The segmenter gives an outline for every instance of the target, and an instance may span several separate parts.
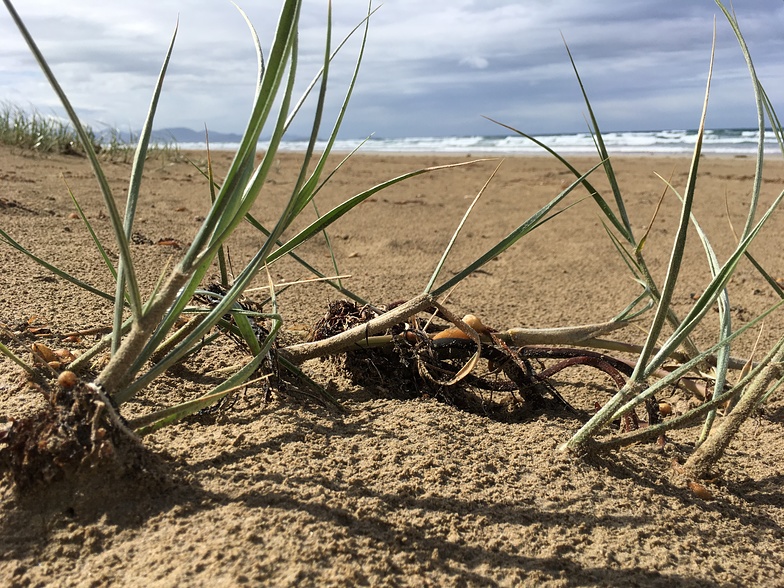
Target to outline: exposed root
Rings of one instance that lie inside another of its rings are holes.
[[[50,484],[88,471],[109,469],[119,473],[129,464],[135,462],[143,448],[138,440],[126,426],[106,395],[96,385],[78,382],[74,386],[64,387],[57,386],[49,391],[41,389],[50,404],[43,410],[33,416],[12,421],[0,434],[0,474],[9,476],[19,491]]]
[[[331,355],[341,359],[346,370],[356,382],[366,386],[377,386],[400,398],[434,397],[464,410],[487,415],[500,420],[518,420],[534,410],[566,411],[587,418],[588,414],[574,409],[550,381],[551,377],[565,368],[580,365],[591,367],[606,373],[620,389],[631,370],[627,364],[604,354],[573,348],[513,346],[472,317],[480,327],[481,345],[479,362],[475,362],[478,344],[461,329],[466,328],[468,317],[462,321],[454,317],[449,321],[461,327],[445,327],[411,314],[401,314],[399,322],[390,326],[383,335],[365,337]],[[312,329],[310,339],[313,343],[341,337],[347,330],[361,331],[365,323],[378,320],[379,313],[371,307],[361,307],[349,301],[339,301],[331,304],[327,313]],[[542,360],[562,360],[547,368]],[[642,426],[634,414],[630,427]],[[649,415],[649,424],[658,417]]]

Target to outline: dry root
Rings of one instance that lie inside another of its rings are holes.
[[[124,425],[110,402],[97,386],[64,378],[61,384],[48,391],[42,390],[48,401],[48,406],[36,415],[12,421],[0,434],[0,475],[9,476],[20,491],[70,478],[77,474],[106,467],[121,468],[125,460],[118,454],[130,449],[141,448],[138,440]]]
[[[569,367],[579,365],[592,367],[610,375],[617,387],[622,387],[631,370],[628,365],[607,355],[583,349],[531,346],[511,346],[472,314],[461,319],[441,315],[444,309],[436,305],[439,317],[460,326],[445,327],[417,317],[417,313],[433,310],[425,306],[398,316],[398,322],[391,322],[384,335],[373,339],[368,334],[349,346],[337,347],[334,356],[342,358],[343,364],[354,381],[366,385],[375,383],[388,390],[391,384],[396,396],[407,398],[426,396],[435,397],[465,410],[487,414],[503,420],[516,420],[532,409],[566,410],[577,416],[586,416],[568,403],[549,380],[553,375]],[[338,339],[347,331],[358,331],[362,336],[362,326],[379,319],[379,311],[367,306],[361,307],[350,301],[338,301],[331,303],[327,314],[312,328],[310,342],[323,342]],[[481,348],[463,329],[471,327],[482,340]],[[548,368],[543,365],[545,360],[558,362]],[[634,415],[631,427],[641,426]],[[657,409],[648,423],[659,417]],[[474,361],[479,348],[479,361]]]

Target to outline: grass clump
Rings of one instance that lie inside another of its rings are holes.
[[[642,290],[634,305],[644,303],[655,311],[642,347],[595,340],[591,345],[634,352],[637,356],[633,371],[612,399],[601,407],[561,449],[578,453],[617,448],[647,439],[656,439],[669,430],[692,425],[701,419],[705,422],[701,433],[695,441],[696,450],[683,466],[685,474],[695,479],[708,476],[739,427],[782,383],[781,361],[784,357],[784,340],[779,340],[760,362],[732,359],[730,351],[734,340],[749,329],[756,327],[784,301],[780,302],[739,328],[731,324],[729,283],[743,259],[749,260],[765,282],[783,299],[784,292],[749,252],[749,247],[784,198],[783,191],[761,215],[758,211],[764,154],[764,138],[768,121],[784,154],[784,130],[758,77],[735,16],[718,0],[717,4],[735,34],[747,63],[756,99],[759,137],[754,178],[743,230],[734,251],[721,263],[707,236],[692,213],[699,168],[713,66],[711,58],[702,116],[686,185],[680,190],[662,178],[665,191],[674,194],[682,203],[681,215],[663,283],[654,281],[645,256],[645,244],[648,232],[636,238],[626,211],[625,198],[617,183],[611,159],[604,144],[599,126],[575,66],[574,70],[585,98],[592,133],[613,197],[606,199],[586,180],[582,183],[600,207],[608,235]],[[657,392],[674,385],[690,375],[710,382],[700,405],[684,414],[661,422],[650,422],[648,427],[607,436],[608,426],[653,399]],[[673,293],[679,280],[689,230],[696,233],[704,249],[712,279],[683,318],[673,309]],[[707,349],[700,349],[691,339],[711,308],[718,308],[720,327],[715,342]],[[725,407],[726,415],[720,426],[712,430],[719,406]],[[554,151],[542,145],[576,175],[580,174],[569,162]],[[504,125],[509,129],[538,143],[526,134]]]
[[[255,99],[240,146],[221,185],[215,182],[209,161],[203,170],[213,205],[180,261],[162,274],[153,293],[142,293],[129,247],[145,161],[149,158],[153,122],[177,32],[171,40],[133,156],[125,212],[119,211],[99,161],[94,134],[82,124],[9,0],[3,0],[63,105],[86,157],[90,160],[111,219],[120,260],[116,267],[105,257],[116,284],[115,292],[100,292],[39,259],[0,229],[0,239],[66,278],[114,302],[112,333],[69,367],[82,369],[103,346],[111,350],[110,362],[89,382],[69,377],[47,393],[55,413],[67,414],[66,406],[88,406],[78,415],[82,422],[80,462],[111,453],[111,447],[157,429],[218,402],[248,382],[269,376],[279,368],[304,377],[297,366],[314,357],[384,351],[397,375],[403,365],[416,381],[414,387],[452,398],[469,388],[505,392],[525,405],[553,405],[577,413],[548,381],[554,374],[573,365],[589,365],[611,375],[618,392],[593,415],[580,414],[585,423],[561,449],[580,453],[620,447],[704,419],[703,432],[694,444],[701,446],[685,466],[691,477],[706,476],[739,426],[781,383],[784,340],[777,343],[764,359],[736,377],[732,370],[749,362],[734,359],[730,353],[733,340],[758,324],[782,303],[736,329],[729,317],[729,282],[742,259],[749,259],[772,288],[777,285],[749,253],[749,247],[784,196],[784,191],[762,215],[757,215],[766,117],[784,146],[784,132],[758,79],[734,17],[719,3],[735,33],[747,59],[757,99],[760,126],[757,170],[744,229],[736,249],[721,263],[692,213],[709,95],[709,83],[688,179],[682,191],[664,183],[683,203],[665,279],[657,283],[646,259],[644,246],[649,234],[636,235],[596,118],[583,88],[600,163],[583,173],[554,151],[542,145],[574,174],[575,180],[542,208],[452,277],[441,279],[441,271],[473,202],[421,293],[385,312],[344,288],[339,278],[330,279],[295,253],[298,246],[326,230],[332,223],[378,192],[414,176],[464,164],[419,169],[371,187],[349,198],[292,235],[290,229],[344,160],[332,171],[326,165],[352,94],[361,61],[371,11],[359,27],[364,34],[354,73],[322,154],[314,151],[322,126],[330,66],[335,54],[328,11],[322,66],[298,101],[293,94],[298,68],[299,0],[284,0],[273,42],[266,57],[249,22],[259,64]],[[607,233],[641,289],[638,296],[608,322],[553,329],[488,329],[474,315],[457,316],[444,305],[444,296],[462,281],[544,223],[567,210],[564,201],[577,188],[585,188],[602,213]],[[319,335],[309,341],[283,347],[279,337],[284,324],[272,283],[269,301],[263,308],[246,303],[244,295],[254,278],[284,256],[290,256],[360,305],[340,305],[326,316]],[[125,405],[169,369],[218,337],[224,331],[243,343],[251,356],[222,382],[198,397],[127,422],[119,416]],[[309,141],[286,203],[270,228],[250,215],[251,206],[263,200],[265,182],[274,166],[277,151],[291,123],[312,93],[315,106]],[[672,304],[690,229],[698,233],[713,278],[683,318],[677,315]],[[693,373],[713,382],[701,405],[687,414],[662,420],[655,406],[655,393]],[[236,228],[246,221],[258,230],[261,244],[249,262],[229,281],[222,250]],[[6,464],[23,464],[31,430],[40,436],[42,429],[26,422],[5,432]],[[652,310],[653,316],[641,347],[606,337]],[[715,343],[701,350],[692,337],[708,311],[718,303],[721,327]],[[605,173],[612,193],[606,198],[588,179],[599,168]],[[737,407],[713,430],[717,406],[739,397]],[[215,262],[221,267],[222,284],[207,288],[203,281]],[[606,352],[625,351],[637,356],[631,366]],[[270,137],[257,163],[258,139],[265,128]],[[314,393],[323,403],[336,405],[326,391]],[[641,428],[637,408],[644,407],[647,418]],[[617,432],[608,432],[615,422],[627,423]],[[23,364],[6,346],[0,350]],[[64,446],[73,447],[68,439],[57,439]],[[544,361],[556,362],[537,370]]]
[[[35,153],[86,156],[79,134],[71,123],[56,116],[43,114],[35,108],[26,109],[8,102],[2,102],[0,106],[0,143]],[[119,163],[130,163],[133,159],[135,148],[138,138],[132,132],[127,139],[118,129],[110,127],[100,132],[87,125],[83,125],[84,132],[90,142],[92,150],[99,155],[101,160]],[[157,141],[148,147],[148,158],[162,159],[162,163],[183,160],[175,140],[164,142]]]
[[[220,187],[214,183],[210,166],[205,170],[213,205],[177,265],[164,269],[153,292],[143,293],[137,277],[137,267],[130,248],[145,163],[150,153],[153,121],[176,38],[176,29],[166,53],[146,118],[134,150],[125,210],[121,213],[103,170],[93,133],[81,123],[70,102],[10,0],[2,0],[70,119],[70,124],[93,169],[113,230],[120,261],[115,265],[103,255],[116,286],[114,293],[101,291],[40,258],[0,228],[0,240],[69,281],[114,303],[112,333],[67,367],[80,374],[101,349],[110,348],[111,358],[96,376],[78,378],[71,371],[54,386],[49,380],[42,388],[51,408],[34,419],[55,424],[41,428],[24,419],[13,422],[0,438],[4,448],[1,463],[18,482],[31,478],[24,469],[40,461],[28,459],[36,446],[60,447],[77,460],[54,454],[48,456],[56,464],[78,465],[97,456],[114,455],[103,440],[112,439],[111,446],[132,446],[136,435],[148,433],[215,403],[249,381],[276,369],[278,364],[297,373],[296,363],[275,350],[283,322],[272,290],[269,310],[250,308],[242,302],[244,292],[258,274],[323,230],[363,201],[391,185],[438,168],[416,170],[367,189],[318,217],[313,223],[289,235],[291,227],[334,171],[325,168],[348,105],[361,61],[371,11],[352,33],[363,29],[362,42],[354,73],[322,154],[316,155],[314,149],[321,132],[330,66],[336,52],[332,42],[331,7],[328,12],[322,65],[302,97],[295,101],[294,90],[299,64],[298,43],[301,0],[284,0],[269,52],[265,55],[253,27],[244,14],[258,58],[255,99],[240,146]],[[241,339],[252,356],[207,393],[191,400],[164,408],[126,425],[121,415],[122,407],[170,368],[216,338],[222,329]],[[316,102],[308,145],[298,174],[293,178],[290,196],[272,227],[265,227],[248,214],[261,195],[283,137],[307,97],[313,93]],[[240,224],[248,221],[259,230],[261,245],[246,266],[217,289],[201,285],[214,261],[221,263],[223,246]],[[85,404],[91,408],[78,414],[83,426],[74,426],[68,406]],[[265,128],[270,134],[258,164],[256,159],[260,135]],[[1,351],[18,363],[21,359],[5,346]],[[321,390],[318,397],[328,403],[332,399]],[[102,252],[106,249],[95,237],[96,245]]]
[[[58,117],[45,115],[34,109],[28,111],[18,106],[5,102],[0,105],[0,143],[40,153],[75,154],[84,154],[79,137],[72,125]],[[100,151],[100,146],[92,129],[86,127],[85,132],[91,143],[94,150]]]

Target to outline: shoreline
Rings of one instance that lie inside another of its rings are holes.
[[[448,158],[506,159],[556,159],[553,155],[545,151],[533,153],[468,151],[463,152],[425,151],[360,151],[352,153],[351,157],[374,157],[419,158],[427,157]],[[609,151],[609,159],[672,159],[689,160],[693,159],[693,153],[671,152],[615,152]],[[737,152],[729,153],[704,151],[700,154],[700,158],[731,159],[756,159],[756,154]],[[598,153],[575,152],[564,151],[557,154],[568,160],[577,159],[594,159],[598,157]],[[306,150],[278,148],[278,154],[295,155],[303,155]],[[206,149],[196,149],[188,147],[179,150],[183,153],[206,154]],[[349,150],[333,149],[330,155],[344,157],[353,152]],[[228,149],[215,149],[211,147],[210,153],[231,154],[236,150]],[[257,154],[262,155],[265,151],[260,144]],[[314,156],[319,156],[323,150],[314,150]],[[765,153],[769,157],[777,153]]]

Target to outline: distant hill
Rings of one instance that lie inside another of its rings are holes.
[[[152,142],[167,143],[175,142],[178,143],[202,143],[206,140],[204,131],[195,131],[188,128],[179,127],[169,128],[157,129],[152,132]],[[225,133],[210,131],[209,138],[211,143],[239,143],[243,137],[240,134],[232,133]],[[117,131],[116,137],[121,141],[129,143],[134,142],[138,137],[140,133],[137,129],[132,135],[127,131]],[[107,140],[112,136],[112,132],[99,133],[99,137],[104,136]]]
[[[205,131],[195,131],[188,128],[177,127],[154,130],[152,134],[152,140],[162,142],[171,142],[172,140],[179,143],[189,143],[194,142],[201,143],[205,141]],[[210,142],[221,143],[237,143],[241,141],[242,135],[234,133],[225,133],[209,131],[209,138]]]

